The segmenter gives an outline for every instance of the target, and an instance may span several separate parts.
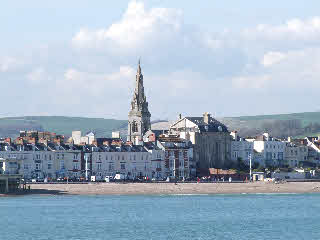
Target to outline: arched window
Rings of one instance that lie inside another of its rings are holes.
[[[132,124],[132,132],[138,132],[138,123],[135,121],[133,121]]]

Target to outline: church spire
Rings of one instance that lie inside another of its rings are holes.
[[[141,69],[141,63],[139,58],[136,77],[135,87],[133,95],[133,98],[131,102],[131,108],[128,117],[129,117],[128,122],[128,141],[135,142],[135,138],[141,140],[146,131],[147,131],[151,128],[150,119],[151,115],[148,109],[148,103],[145,96],[143,82],[143,75]]]
[[[137,74],[141,74],[141,68],[140,63],[140,59],[139,57],[138,64]]]

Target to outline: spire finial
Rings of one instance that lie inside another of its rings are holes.
[[[141,58],[139,56],[138,64],[138,68],[137,72],[140,74],[141,73],[141,69],[140,62]]]

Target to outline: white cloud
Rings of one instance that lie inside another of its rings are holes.
[[[143,2],[135,1],[131,1],[129,4],[127,9],[122,18],[119,22],[113,24],[109,27],[105,29],[100,29],[93,31],[86,29],[82,29],[76,34],[72,40],[73,45],[80,48],[106,48],[111,49],[114,47],[128,48],[145,47],[146,44],[151,44],[155,41],[159,40],[160,41],[168,40],[175,32],[179,31],[181,24],[181,11],[172,9],[160,8],[153,8],[149,10],[145,9]]]
[[[227,29],[219,33],[212,29],[204,29],[199,26],[185,26],[181,10],[155,7],[148,8],[140,1],[130,1],[127,9],[119,20],[101,29],[84,28],[77,32],[72,39],[72,46],[49,46],[36,53],[26,54],[24,61],[28,63],[28,70],[23,69],[23,77],[16,71],[20,58],[0,58],[0,70],[10,81],[6,81],[8,93],[14,83],[26,92],[37,93],[28,98],[29,106],[39,106],[32,112],[44,112],[50,109],[54,114],[67,115],[104,116],[111,112],[124,119],[127,115],[135,79],[136,64],[138,57],[142,56],[142,67],[145,78],[145,89],[153,117],[160,118],[164,116],[169,118],[182,111],[190,114],[197,115],[205,111],[222,112],[226,115],[234,115],[235,112],[245,114],[257,114],[264,110],[272,114],[274,106],[269,105],[272,98],[273,103],[285,99],[280,107],[287,108],[301,104],[296,96],[307,91],[310,99],[319,96],[314,90],[320,88],[320,50],[318,44],[320,40],[320,17],[305,19],[293,19],[277,25],[259,24],[255,27],[236,31]],[[45,108],[36,104],[41,97],[47,99]],[[14,92],[18,95],[24,96],[22,92]]]
[[[2,57],[4,58],[0,58],[0,72],[7,72],[12,71],[16,69],[20,63],[16,58],[10,57]]]
[[[280,62],[281,61],[286,58],[286,54],[285,54],[278,52],[269,52],[264,55],[261,63],[266,67],[273,65]]]
[[[49,76],[49,75],[44,68],[40,67],[38,67],[31,72],[27,74],[27,78],[31,83],[35,84],[42,83],[46,84],[53,79],[51,78],[53,77]]]

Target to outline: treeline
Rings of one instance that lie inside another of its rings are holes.
[[[262,132],[267,132],[272,136],[279,138],[286,138],[289,136],[298,136],[315,134],[320,132],[320,123],[311,123],[306,126],[303,126],[301,120],[300,120],[295,119],[295,120],[264,120],[259,128],[251,128],[249,127],[243,128],[239,130],[239,134],[244,137],[249,136],[254,136],[264,133]]]

